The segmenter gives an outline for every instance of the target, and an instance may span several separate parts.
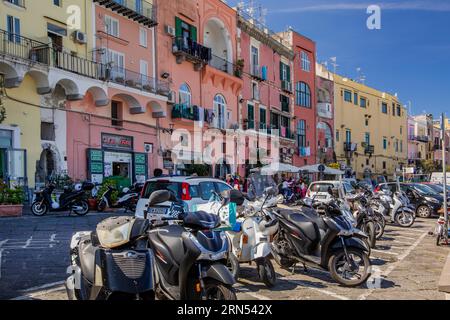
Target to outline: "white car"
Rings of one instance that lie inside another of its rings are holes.
[[[344,181],[319,181],[311,183],[306,196],[311,199],[322,202],[327,202],[331,200],[331,196],[329,192],[329,188],[335,189],[339,189],[339,195],[340,199],[344,200],[346,196],[350,194],[354,194],[356,191],[350,182]]]
[[[179,200],[183,201],[185,211],[190,212],[195,210],[196,205],[208,203],[212,196],[213,192],[222,193],[223,191],[232,189],[233,188],[221,180],[213,178],[209,178],[193,176],[189,177],[185,176],[169,176],[150,179],[145,184],[142,191],[141,197],[138,202],[135,215],[140,218],[144,218],[144,211],[148,209],[148,216],[163,216],[167,215],[169,210],[172,206],[172,202],[166,202],[154,207],[148,208],[148,201],[151,194],[156,191],[163,190],[168,190],[173,192]]]

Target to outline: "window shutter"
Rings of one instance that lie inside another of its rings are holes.
[[[291,80],[291,73],[290,66],[287,66],[287,79],[286,79],[289,83]]]
[[[280,80],[284,80],[283,77],[283,71],[282,73],[283,68],[283,64],[280,60]]]
[[[178,38],[181,38],[182,36],[182,20],[180,18],[176,17],[175,18],[176,37]]]
[[[15,29],[15,33],[18,37],[16,38],[16,42],[20,42],[20,36],[21,32],[20,27],[20,20],[17,18],[14,19]]]
[[[190,33],[192,41],[197,42],[197,29],[196,27],[191,25],[190,28]]]

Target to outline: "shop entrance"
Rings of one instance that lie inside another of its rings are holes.
[[[115,180],[117,180],[120,185],[128,186],[132,184],[132,180],[133,174],[132,169],[133,157],[131,153],[108,152],[104,152],[104,174],[105,178],[112,178]]]

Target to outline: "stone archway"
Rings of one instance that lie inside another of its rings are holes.
[[[41,153],[39,161],[37,161],[36,176],[36,182],[41,183],[45,183],[49,181],[53,177],[61,172],[61,157],[59,152],[56,146],[50,143],[46,143],[42,145],[43,149]]]
[[[226,61],[231,62],[233,61],[233,50],[230,33],[223,21],[219,19],[214,17],[207,21],[204,27],[204,32],[203,39],[204,45],[212,49],[213,56]]]
[[[15,88],[19,87],[24,77],[19,74],[18,70],[8,63],[3,61],[0,61],[0,74],[4,74],[4,86],[7,88]]]

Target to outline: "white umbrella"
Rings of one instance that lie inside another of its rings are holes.
[[[301,169],[292,165],[280,163],[273,163],[264,167],[252,170],[253,172],[256,171],[261,171],[261,174],[266,175],[273,175],[277,173],[298,173]]]
[[[327,175],[343,175],[346,173],[345,172],[322,165],[318,164],[314,165],[305,166],[298,169],[301,171],[303,171],[311,173],[322,173],[322,172]],[[321,166],[322,166],[326,169],[323,171],[322,171],[318,168]]]

